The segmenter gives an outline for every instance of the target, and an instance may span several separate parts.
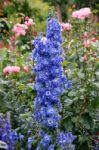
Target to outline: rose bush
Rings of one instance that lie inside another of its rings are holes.
[[[76,136],[78,134],[76,142],[77,146],[76,149],[78,150],[82,150],[84,149],[89,150],[93,148],[94,139],[93,137],[96,133],[98,130],[99,126],[99,122],[97,117],[99,113],[98,108],[99,108],[98,93],[99,86],[98,79],[99,74],[98,73],[98,68],[99,62],[98,53],[99,41],[97,32],[97,28],[96,24],[92,25],[92,23],[90,19],[80,18],[79,16],[79,19],[75,17],[75,19],[71,20],[72,26],[72,30],[67,32],[68,31],[64,31],[64,36],[65,40],[63,44],[63,46],[65,50],[65,56],[66,60],[63,63],[63,65],[66,71],[65,71],[67,76],[71,79],[72,79],[72,89],[68,91],[65,92],[62,97],[63,106],[63,112],[64,118],[63,116],[62,126],[69,130],[73,130]],[[85,15],[86,17],[86,12],[81,11],[81,16]],[[99,144],[99,142],[96,143]],[[92,40],[95,39],[94,41]]]

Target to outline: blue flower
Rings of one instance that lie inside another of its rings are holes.
[[[99,150],[99,145],[97,145],[91,150]]]
[[[59,124],[58,125],[58,120],[53,117],[48,117],[50,118],[46,118],[46,120],[43,120],[42,125],[47,127],[48,128],[53,129],[58,128]]]
[[[24,134],[23,136],[20,132],[19,135],[19,139],[22,140],[24,139]]]
[[[5,118],[4,117],[4,116],[0,114],[0,140],[5,142],[5,144],[6,142],[8,146],[8,150],[15,150],[15,146],[19,138],[19,136],[16,130],[12,130],[11,125],[11,123],[9,119]]]
[[[60,26],[58,21],[54,18],[52,18],[48,20],[47,34],[47,38],[49,39],[53,42],[56,47],[57,47],[58,45],[59,47],[62,42],[63,41],[61,33],[61,26]]]
[[[34,41],[34,48],[32,56],[33,60],[35,60],[36,63],[33,69],[33,73],[34,72],[36,76],[35,81],[35,85],[34,87],[37,92],[37,96],[36,96],[34,104],[35,108],[35,117],[37,122],[40,123],[42,129],[43,128],[47,130],[45,131],[49,131],[50,135],[44,132],[40,134],[44,136],[43,137],[40,142],[40,143],[37,148],[37,150],[42,150],[40,149],[47,150],[54,150],[54,145],[50,142],[52,142],[52,132],[59,127],[59,122],[60,124],[61,117],[58,113],[62,110],[62,106],[60,102],[60,97],[64,92],[65,88],[65,84],[70,90],[71,86],[71,82],[67,80],[66,76],[64,74],[64,70],[62,64],[64,60],[62,53],[63,53],[63,49],[61,46],[63,39],[62,40],[61,28],[59,23],[57,19],[53,18],[49,18],[48,21],[47,32],[45,37],[42,37],[41,33]],[[73,142],[73,137],[69,132],[68,134],[60,133],[59,138],[58,136],[58,141],[62,148],[66,148],[67,144],[66,142],[67,140],[68,144]]]
[[[39,132],[39,136],[43,136],[42,137],[45,135],[45,131],[44,130],[40,130]]]
[[[67,133],[61,132],[58,137],[57,139],[57,143],[60,147],[61,146],[62,149],[66,149],[67,147],[71,147],[72,150],[76,149],[75,148],[75,144],[74,146],[72,143],[76,138],[76,136],[75,136],[70,132]]]
[[[58,137],[57,142],[57,144],[63,148],[63,149],[66,148],[66,135],[62,132],[61,132]]]
[[[29,136],[31,134],[31,130],[28,130],[27,133]]]
[[[39,145],[36,150],[41,150],[41,147]]]
[[[28,140],[28,150],[31,150],[32,144],[34,140],[34,138],[33,137],[29,137]]]
[[[13,131],[9,134],[10,141],[11,140],[15,142],[18,140],[18,134],[15,130]]]
[[[43,138],[40,142],[40,144],[43,150],[49,147],[50,144],[52,139],[50,135],[46,134],[45,134]]]
[[[48,148],[48,150],[54,150],[54,148],[55,146],[51,144]]]
[[[66,142],[67,144],[71,144],[76,138],[77,137],[73,135],[72,132],[67,132],[69,133],[66,133],[65,137],[66,135]]]
[[[68,80],[66,84],[65,85],[65,86],[67,89],[71,89],[72,87],[72,81],[70,80]]]
[[[9,120],[7,119],[5,123],[5,129],[8,134],[11,130],[11,125]]]

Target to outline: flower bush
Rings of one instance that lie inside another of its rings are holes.
[[[63,110],[64,118],[62,123],[63,127],[68,128],[68,130],[73,130],[76,136],[77,135],[77,141],[76,145],[77,145],[76,149],[78,150],[88,149],[88,150],[92,149],[93,145],[93,140],[95,139],[92,140],[93,135],[97,133],[99,125],[99,123],[96,116],[98,116],[98,108],[99,106],[97,94],[98,85],[98,69],[98,50],[99,42],[97,38],[97,28],[96,26],[92,26],[91,20],[87,18],[86,11],[81,11],[81,13],[82,14],[78,13],[79,15],[85,15],[83,19],[79,17],[79,18],[75,17],[75,19],[71,20],[72,26],[72,31],[66,32],[68,31],[64,31],[64,36],[65,40],[63,44],[64,50],[65,48],[66,58],[64,62],[63,63],[64,68],[65,67],[66,71],[65,71],[68,78],[72,79],[72,87],[71,91],[66,91],[64,95],[62,96],[63,106]],[[93,43],[92,39],[96,39]]]

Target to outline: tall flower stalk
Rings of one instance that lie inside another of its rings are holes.
[[[47,133],[45,132],[43,133],[43,137],[37,149],[39,150],[43,149],[44,150],[54,150],[54,145],[50,144],[53,143],[53,133],[60,127],[59,123],[61,119],[61,117],[59,114],[62,108],[60,101],[60,95],[64,93],[64,89],[65,85],[67,82],[66,76],[64,75],[64,71],[62,66],[63,58],[62,53],[63,55],[63,50],[61,46],[62,41],[61,28],[57,19],[53,18],[49,18],[48,20],[48,24],[46,37],[44,37],[40,34],[38,38],[36,40],[35,38],[34,44],[35,48],[33,52],[33,58],[36,62],[36,64],[34,68],[34,71],[36,75],[36,79],[35,88],[37,92],[37,95],[35,99],[35,114],[36,120],[39,124],[40,123],[42,129],[43,129],[48,132]]]

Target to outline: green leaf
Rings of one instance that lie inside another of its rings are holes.
[[[65,118],[62,122],[62,126],[64,126],[65,130],[68,131],[72,131],[73,127],[73,123],[71,119],[71,117],[69,117]]]
[[[80,121],[81,123],[82,121],[83,127],[84,125],[86,129],[91,129],[93,126],[93,120],[91,116],[87,113],[83,115]]]
[[[65,106],[69,106],[73,103],[73,99],[67,99],[63,102],[65,102]]]
[[[77,74],[80,79],[84,79],[85,76],[84,73],[78,72]]]
[[[70,91],[68,94],[69,97],[73,97],[77,95],[76,94],[74,91]]]
[[[96,76],[99,76],[99,72],[95,72]]]
[[[94,86],[99,89],[99,82],[95,83],[97,82],[94,82],[93,85]]]
[[[69,63],[66,59],[62,64],[64,67],[67,66],[68,62]]]

